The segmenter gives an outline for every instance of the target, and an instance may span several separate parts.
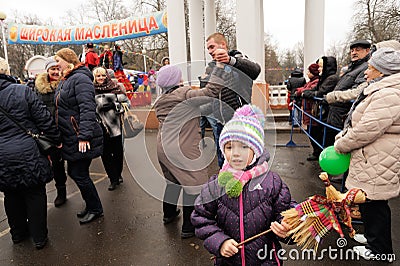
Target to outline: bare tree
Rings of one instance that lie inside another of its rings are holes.
[[[354,23],[354,38],[359,39],[368,39],[374,43],[391,39],[400,39],[400,0],[357,0],[355,4],[355,12],[353,17]]]
[[[265,56],[265,77],[266,83],[273,85],[276,85],[283,82],[285,79],[281,65],[278,58],[277,49],[276,45],[272,44],[271,41],[271,35],[265,34],[264,36],[264,40],[265,46],[264,44]]]

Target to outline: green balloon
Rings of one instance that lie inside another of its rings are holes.
[[[348,169],[350,164],[350,160],[351,156],[350,153],[346,154],[340,154],[335,151],[334,146],[329,146],[322,151],[319,157],[319,162],[321,169],[331,175],[339,175],[345,173]]]

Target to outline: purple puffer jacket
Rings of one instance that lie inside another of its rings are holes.
[[[208,251],[216,256],[215,265],[242,265],[241,250],[235,255],[229,258],[222,257],[219,250],[224,241],[232,238],[239,243],[243,240],[269,229],[271,222],[282,220],[281,212],[295,206],[296,202],[292,200],[289,189],[276,172],[268,172],[258,177],[254,178],[245,185],[241,194],[243,205],[240,204],[240,196],[237,198],[230,198],[224,193],[224,189],[219,186],[217,180],[217,175],[212,176],[207,184],[205,184],[200,195],[196,200],[195,205],[195,209],[191,217],[192,222],[196,229],[195,232],[197,237],[204,240],[204,246]],[[271,252],[272,249],[279,250],[281,247],[279,240],[285,241],[278,237],[272,232],[271,232],[244,245],[245,259],[245,265],[282,265],[282,261],[278,261],[276,252]],[[243,207],[243,216],[244,232],[240,228],[240,212]],[[244,239],[240,236],[244,233]]]

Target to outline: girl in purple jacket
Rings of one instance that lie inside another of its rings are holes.
[[[252,105],[246,105],[236,110],[234,116],[224,127],[221,133],[219,143],[226,159],[220,173],[211,177],[208,183],[204,186],[200,195],[195,201],[195,209],[192,215],[192,222],[195,227],[196,236],[203,240],[206,249],[216,256],[215,265],[281,265],[282,261],[277,257],[277,251],[281,248],[279,240],[284,240],[289,229],[288,225],[282,221],[281,212],[294,206],[289,189],[277,174],[269,171],[268,164],[269,154],[264,148],[264,116],[260,109]],[[239,242],[262,232],[271,228],[271,232],[238,247]]]

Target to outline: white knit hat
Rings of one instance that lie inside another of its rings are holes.
[[[0,74],[10,75],[10,71],[9,66],[6,60],[5,59],[0,57]]]
[[[50,56],[52,57],[48,57],[45,62],[45,70],[47,71],[52,67],[57,65],[57,63],[54,58],[54,56]]]
[[[380,48],[374,53],[372,55],[368,63],[375,68],[380,72],[386,76],[394,74],[400,72],[400,52],[396,51],[392,48]]]

